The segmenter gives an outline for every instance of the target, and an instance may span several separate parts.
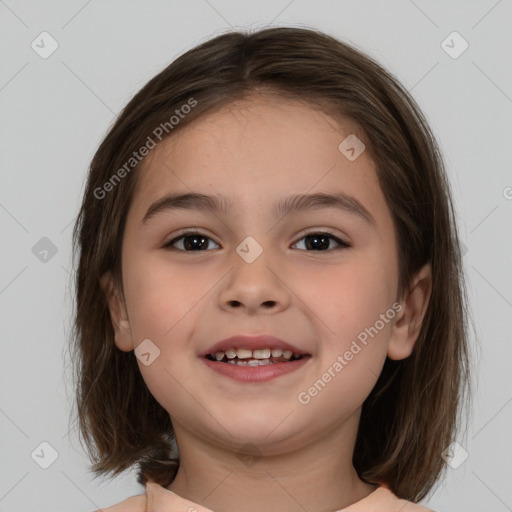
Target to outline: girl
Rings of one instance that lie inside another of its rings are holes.
[[[419,504],[443,474],[445,451],[454,439],[468,377],[466,291],[450,190],[436,142],[416,103],[387,71],[356,49],[317,31],[293,28],[272,28],[249,34],[233,32],[215,38],[185,53],[148,83],[123,110],[93,158],[73,238],[77,254],[75,340],[78,420],[96,474],[116,474],[135,465],[145,491],[105,510],[169,512],[174,511],[232,512],[275,511],[423,511]]]

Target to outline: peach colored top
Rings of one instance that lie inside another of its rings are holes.
[[[147,482],[145,494],[131,497],[109,508],[96,510],[95,512],[214,512],[206,508],[184,498],[154,482]],[[434,512],[429,509],[405,500],[399,499],[387,488],[380,486],[368,496],[362,500],[336,512]]]

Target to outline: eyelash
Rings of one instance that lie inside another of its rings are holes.
[[[300,241],[308,237],[315,235],[321,235],[331,239],[340,245],[334,249],[320,250],[310,250],[305,252],[330,252],[334,250],[345,249],[350,247],[350,245],[338,237],[334,236],[332,233],[320,231],[313,231],[306,233],[292,245],[296,245]],[[202,237],[209,240],[213,240],[209,237],[199,232],[190,231],[184,233],[168,242],[162,247],[183,252],[203,252],[208,250],[188,251],[184,249],[179,249],[171,246],[178,241],[189,236]]]

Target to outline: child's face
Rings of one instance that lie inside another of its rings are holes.
[[[131,350],[148,338],[161,352],[147,367],[138,360],[139,368],[152,394],[172,417],[174,424],[223,446],[257,443],[262,452],[272,449],[273,453],[307,442],[337,428],[356,429],[360,407],[377,380],[387,354],[396,359],[408,356],[412,347],[394,324],[402,313],[395,312],[398,276],[396,239],[391,215],[377,180],[375,166],[367,151],[351,162],[337,147],[352,131],[350,124],[340,125],[322,113],[298,103],[268,98],[238,102],[212,115],[198,119],[153,150],[148,160],[128,214],[122,248],[123,276],[128,321],[116,334],[116,345],[123,350]],[[242,382],[213,370],[200,355],[220,340],[239,334],[268,334],[282,339],[310,356],[305,363],[293,371],[266,381]],[[373,218],[373,223],[356,213],[330,206],[282,214],[274,213],[274,206],[293,194],[344,194],[357,200]],[[231,205],[224,214],[185,208],[161,211],[142,222],[151,205],[170,193],[193,193],[225,196]],[[255,261],[247,262],[236,249],[249,236],[263,249]],[[180,239],[169,249],[165,244],[192,229],[208,239]],[[327,232],[351,245],[341,248],[334,238],[303,238],[308,234]]]

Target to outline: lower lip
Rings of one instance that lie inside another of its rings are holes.
[[[216,372],[235,380],[249,383],[254,382],[264,382],[295,371],[302,367],[310,358],[309,354],[308,356],[304,356],[300,359],[288,362],[275,363],[259,366],[242,366],[219,362],[210,360],[204,357],[201,358],[206,365]]]

